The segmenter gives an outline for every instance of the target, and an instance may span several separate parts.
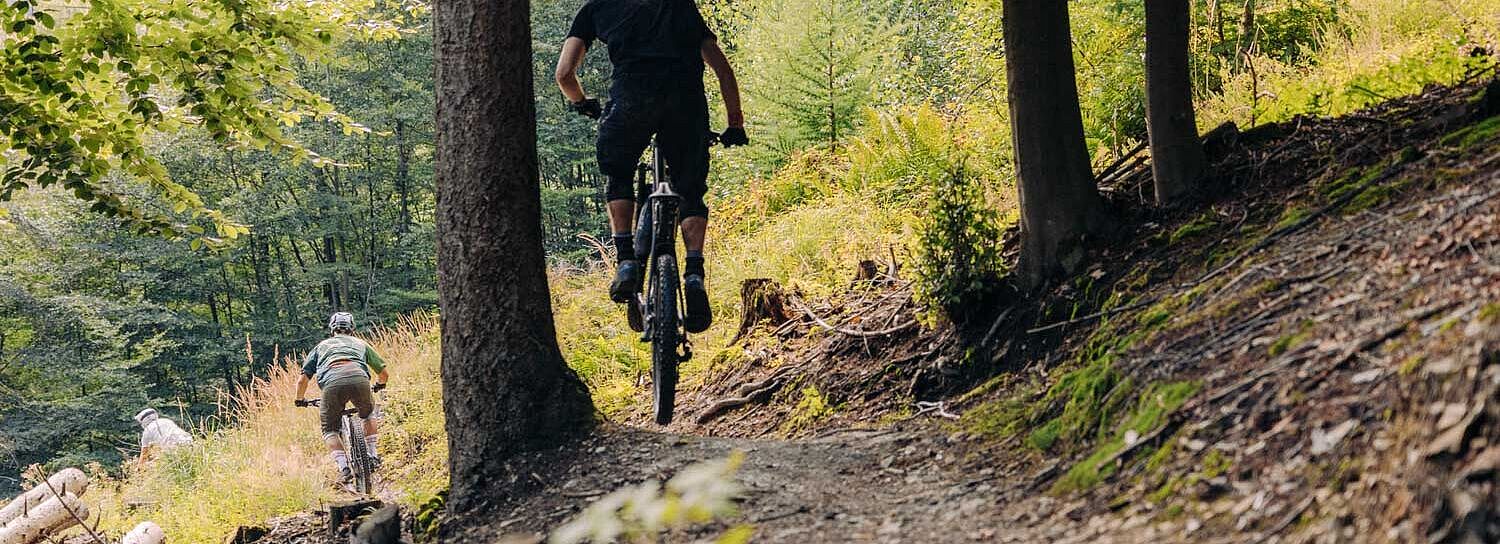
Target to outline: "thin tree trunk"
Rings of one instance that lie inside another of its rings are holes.
[[[565,363],[556,341],[543,254],[533,95],[529,6],[527,0],[448,0],[434,4],[436,76],[436,151],[438,288],[442,315],[441,329],[443,398],[450,452],[450,512],[469,512],[515,488],[505,469],[507,459],[517,452],[551,446],[592,426],[593,411],[586,387]]]
[[[1146,68],[1147,118],[1156,198],[1159,205],[1170,204],[1195,190],[1205,168],[1206,158],[1198,136],[1193,106],[1188,46],[1190,17],[1189,0],[1146,0],[1145,5],[1146,27]]]
[[[1022,245],[1019,268],[1021,282],[1030,288],[1075,271],[1084,260],[1084,236],[1101,232],[1107,225],[1092,174],[1085,142],[1076,84],[1066,1],[1003,0],[1003,31],[1006,54],[1009,99],[1021,211]]]
[[[1239,25],[1235,59],[1233,65],[1237,71],[1244,67],[1249,55],[1252,53],[1255,39],[1254,15],[1255,11],[1255,0],[1245,0],[1242,16]]]
[[[398,120],[395,124],[394,134],[397,158],[395,177],[395,182],[398,193],[400,210],[397,227],[398,241],[410,232],[412,219],[410,208],[410,194],[409,196],[411,150],[406,139],[406,122]]]

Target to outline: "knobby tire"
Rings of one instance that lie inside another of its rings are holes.
[[[372,478],[373,466],[368,450],[363,429],[363,422],[354,416],[346,415],[343,419],[345,430],[345,444],[348,451],[350,468],[354,479],[354,488],[359,494],[368,495],[372,493]]]
[[[656,257],[652,272],[652,280],[655,284],[650,294],[653,311],[651,327],[652,333],[652,365],[653,405],[656,424],[667,425],[672,421],[675,397],[675,389],[678,379],[678,347],[681,342],[678,311],[679,276],[674,255],[664,254]]]

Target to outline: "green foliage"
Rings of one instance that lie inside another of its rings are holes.
[[[994,291],[1004,270],[999,241],[1009,221],[985,199],[984,187],[960,171],[956,171],[936,183],[928,204],[926,220],[919,224],[914,290],[918,301],[929,307],[940,308],[949,318],[962,319]]]
[[[931,107],[920,106],[888,112],[871,113],[864,129],[847,147],[849,164],[842,188],[894,205],[908,204],[917,197],[934,192],[933,187],[950,178],[968,162],[969,151],[956,140],[949,122]],[[992,181],[980,178],[976,183]]]
[[[850,136],[863,118],[862,111],[878,101],[878,91],[892,64],[899,27],[884,16],[884,7],[879,0],[758,0],[749,9],[748,20],[752,22],[736,40],[735,60],[743,68],[745,89],[754,127],[775,161],[790,155],[793,151],[810,146],[835,146]]]
[[[286,152],[292,159],[331,164],[286,135],[282,129],[307,119],[338,124],[347,135],[367,129],[337,112],[331,102],[300,84],[295,66],[300,58],[332,53],[331,43],[360,29],[386,26],[360,17],[370,4],[332,6],[321,2],[283,3],[261,0],[231,3],[185,3],[166,0],[99,0],[65,13],[30,0],[20,0],[0,7],[0,18],[7,31],[0,59],[0,109],[8,112],[0,128],[0,144],[9,149],[0,183],[0,201],[10,200],[20,189],[60,186],[91,206],[90,210],[123,220],[131,228],[171,237],[192,236],[197,244],[218,244],[248,232],[247,228],[208,206],[198,194],[173,179],[150,145],[153,131],[199,127],[219,144]],[[149,191],[109,178],[114,171],[131,178]]]
[[[781,431],[785,434],[791,434],[809,427],[834,413],[834,407],[828,404],[822,393],[815,386],[809,385],[801,389],[801,397],[781,427]]]
[[[357,114],[370,130],[347,133],[330,124],[282,126],[283,136],[319,149],[332,165],[292,164],[283,151],[227,148],[203,127],[187,126],[148,138],[155,161],[208,207],[255,221],[254,231],[204,252],[189,244],[139,234],[115,218],[88,212],[89,204],[55,187],[19,192],[0,206],[7,218],[0,226],[0,432],[17,442],[15,463],[0,463],[0,475],[12,475],[31,462],[94,460],[111,467],[121,458],[120,445],[134,443],[140,430],[129,417],[145,405],[192,419],[216,414],[217,390],[231,390],[267,373],[276,356],[306,349],[319,338],[329,311],[354,310],[363,326],[395,320],[398,315],[436,307],[433,250],[431,152],[431,42],[422,15],[395,9],[382,13],[405,29],[397,35],[330,43],[338,54],[322,64],[295,64],[303,89],[328,98],[337,110]],[[109,182],[151,201],[155,196],[112,174]]]
[[[1495,63],[1493,55],[1479,54],[1500,30],[1493,0],[1450,2],[1439,0],[1344,0],[1336,2],[1274,2],[1257,9],[1257,32],[1254,51],[1237,69],[1223,45],[1228,41],[1205,40],[1203,28],[1199,27],[1197,43],[1210,43],[1215,55],[1196,54],[1195,59],[1219,58],[1202,66],[1203,79],[1219,82],[1205,87],[1212,93],[1200,94],[1198,124],[1205,130],[1231,119],[1243,126],[1287,120],[1298,114],[1336,115],[1350,112],[1381,101],[1417,91],[1429,83],[1449,83]]]

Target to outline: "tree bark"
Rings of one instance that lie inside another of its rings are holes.
[[[1255,35],[1254,19],[1255,9],[1255,0],[1245,0],[1241,19],[1239,23],[1235,59],[1232,65],[1236,72],[1245,66],[1246,61],[1253,50]]]
[[[1092,175],[1084,137],[1072,55],[1067,3],[1058,1],[1003,0],[1003,30],[1009,87],[1008,91],[1021,210],[1021,252],[1018,276],[1026,287],[1036,287],[1047,280],[1074,272],[1084,259],[1083,237],[1101,232],[1107,223]]]
[[[556,340],[544,261],[532,79],[530,20],[528,0],[450,0],[434,4],[436,82],[436,217],[444,408],[450,449],[450,512],[469,512],[506,490],[505,461],[517,452],[551,446],[591,427],[594,413],[586,387],[564,361]]]
[[[1156,199],[1159,205],[1170,204],[1195,190],[1205,168],[1206,158],[1198,134],[1193,106],[1189,54],[1189,0],[1147,0],[1145,4],[1146,30],[1146,69],[1147,119]]]

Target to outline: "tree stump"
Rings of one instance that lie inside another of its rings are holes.
[[[768,321],[771,326],[779,326],[790,320],[785,304],[785,293],[779,284],[768,278],[754,278],[744,280],[741,287],[741,300],[742,314],[738,331],[730,343],[736,343],[751,331],[760,321]]]
[[[401,544],[401,521],[399,508],[395,505],[386,505],[373,513],[358,526],[350,544]]]
[[[257,526],[239,526],[236,531],[225,540],[225,544],[252,544],[267,536],[270,532],[268,528]]]
[[[383,503],[378,500],[357,500],[348,502],[336,503],[328,507],[329,519],[328,526],[330,538],[337,540],[345,526],[362,518],[382,507]]]
[[[53,497],[11,521],[0,529],[0,544],[33,544],[48,536],[87,520],[90,514],[87,506],[72,493],[67,493],[60,497]]]
[[[50,498],[54,497],[54,488],[56,493],[82,495],[86,492],[88,485],[87,476],[79,469],[70,467],[62,470],[50,476],[45,484],[39,484],[18,496],[3,508],[0,508],[0,527],[20,517],[26,512],[33,509]]]

